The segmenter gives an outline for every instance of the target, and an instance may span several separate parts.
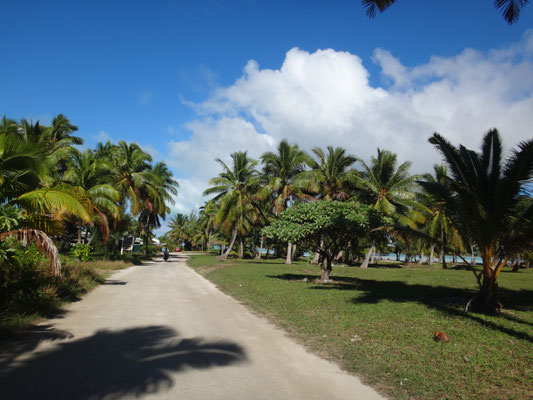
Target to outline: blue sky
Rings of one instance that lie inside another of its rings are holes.
[[[438,158],[425,141],[436,130],[475,147],[486,130],[497,125],[511,145],[531,135],[532,109],[533,4],[525,7],[519,21],[510,27],[493,7],[492,0],[402,0],[373,20],[367,18],[359,0],[345,1],[168,0],[162,1],[31,1],[1,2],[2,28],[0,43],[4,57],[0,67],[0,113],[16,119],[24,117],[48,123],[53,115],[64,113],[78,126],[89,147],[102,139],[135,141],[148,148],[156,158],[169,163],[182,183],[175,211],[187,211],[203,203],[201,193],[216,170],[215,157],[227,158],[232,150],[247,149],[256,157],[286,137],[305,148],[325,144],[342,145],[358,156],[369,157],[377,146],[391,146],[401,157],[413,160],[413,170],[427,170]]]

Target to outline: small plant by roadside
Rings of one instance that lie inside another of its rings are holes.
[[[73,256],[77,257],[79,260],[84,261],[88,261],[92,258],[91,249],[89,244],[78,243],[73,247],[71,252]]]

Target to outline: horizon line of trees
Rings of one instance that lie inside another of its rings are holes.
[[[260,259],[265,248],[267,258],[274,249],[276,256],[285,255],[287,265],[298,255],[308,250],[314,253],[313,262],[322,265],[322,280],[328,281],[334,259],[349,263],[358,260],[365,269],[378,253],[405,253],[410,262],[417,257],[420,264],[425,254],[430,265],[437,253],[443,268],[447,268],[446,253],[460,258],[475,275],[480,293],[468,303],[467,309],[495,310],[501,307],[498,297],[497,279],[503,267],[521,259],[531,260],[533,245],[533,205],[531,188],[533,173],[533,140],[522,141],[504,161],[500,135],[494,128],[484,136],[480,151],[470,150],[461,145],[456,147],[436,133],[428,139],[442,155],[445,164],[435,164],[433,173],[409,174],[410,162],[398,163],[396,154],[379,148],[368,164],[340,147],[315,148],[308,154],[286,140],[280,142],[276,152],[266,152],[257,160],[251,159],[244,150],[232,153],[230,165],[217,158],[223,172],[210,180],[204,195],[214,195],[197,214],[193,212],[190,216],[179,214],[172,220],[167,236],[208,251],[214,243],[227,245],[220,259],[225,260],[237,245],[236,257],[243,258],[246,254]],[[475,268],[474,255],[479,254],[483,263],[481,271]],[[462,256],[468,253],[470,262]]]

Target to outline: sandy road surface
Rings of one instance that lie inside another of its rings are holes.
[[[173,256],[169,262],[156,262],[119,271],[79,302],[71,304],[63,315],[36,329],[16,342],[0,344],[0,399],[127,399],[132,398],[153,399],[382,399],[377,393],[354,377],[342,372],[334,365],[310,354],[268,323],[248,312],[246,308],[222,293],[209,282],[186,266],[184,256]]]

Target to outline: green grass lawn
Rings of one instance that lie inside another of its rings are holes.
[[[493,316],[463,312],[462,307],[475,292],[476,285],[473,273],[463,270],[442,270],[437,267],[400,267],[391,265],[366,269],[340,266],[334,267],[329,285],[316,282],[319,275],[319,267],[302,262],[289,266],[281,260],[229,260],[222,264],[213,257],[193,255],[188,264],[215,283],[224,291],[268,318],[321,356],[335,361],[345,369],[359,375],[366,382],[388,396],[400,399],[524,399],[533,397],[533,270],[522,270],[517,273],[503,271],[499,281],[505,310],[501,315]],[[436,330],[446,332],[452,340],[448,343],[434,342],[433,337]]]

